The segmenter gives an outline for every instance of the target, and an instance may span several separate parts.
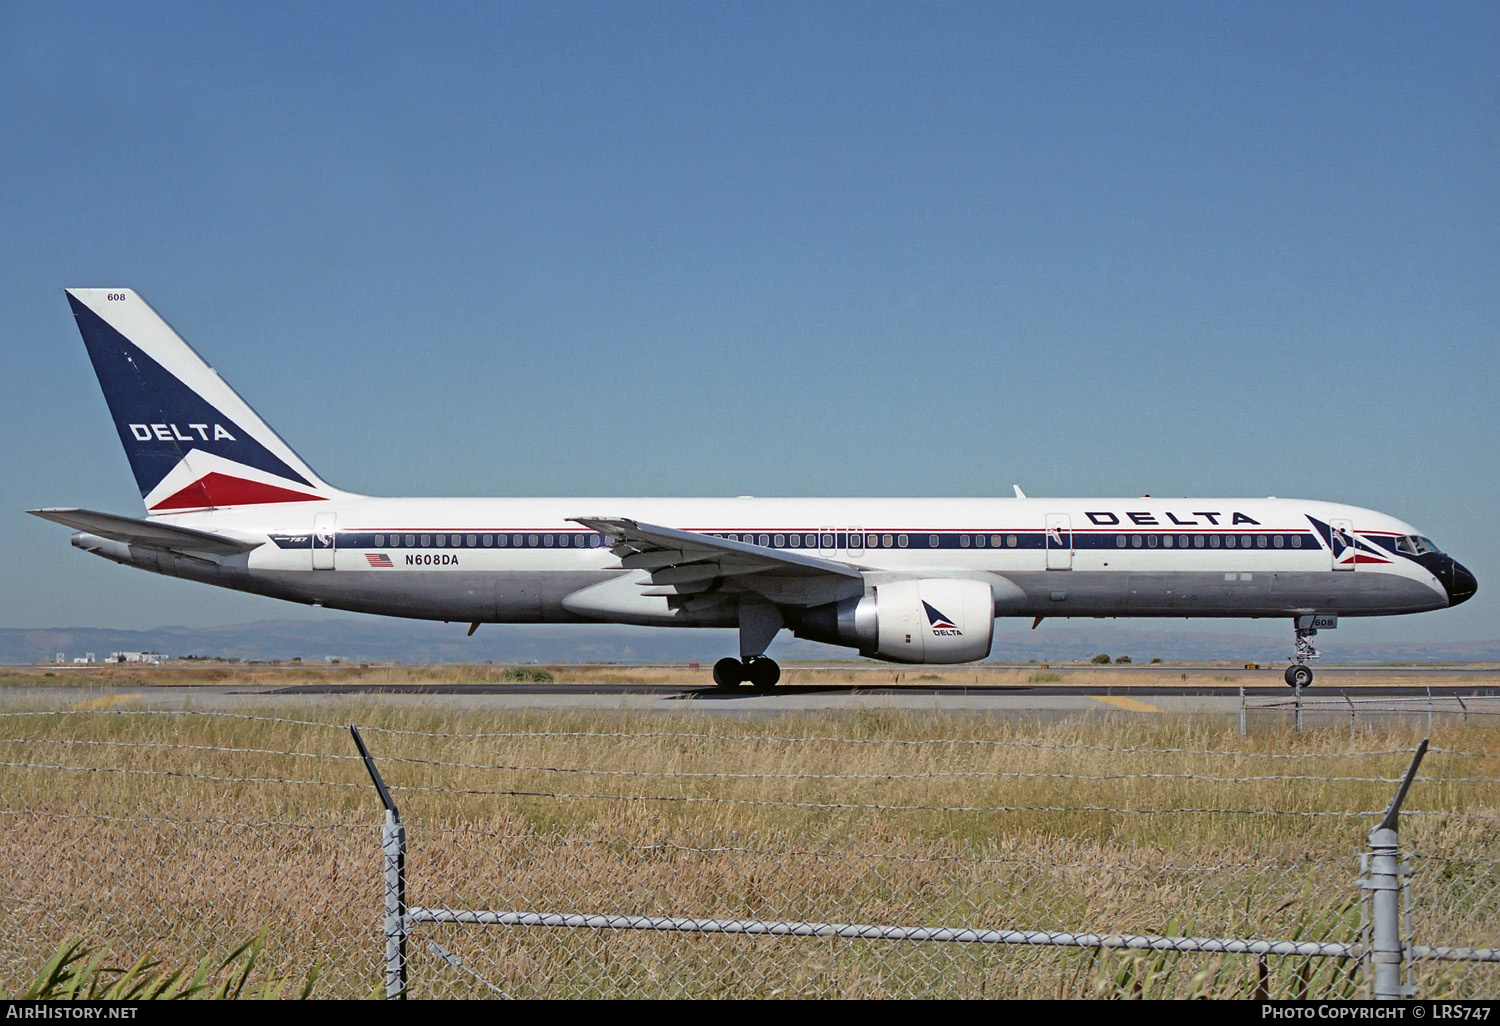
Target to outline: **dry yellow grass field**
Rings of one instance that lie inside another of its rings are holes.
[[[317,964],[323,996],[367,996],[381,980],[379,805],[342,723],[359,723],[409,824],[409,902],[437,907],[1344,941],[1360,939],[1358,859],[1374,811],[1384,807],[1421,734],[1413,727],[1236,733],[1227,724],[1174,717],[1046,723],[878,711],[760,719],[608,713],[460,713],[351,701],[286,718],[106,711],[0,717],[0,886],[6,896],[0,992],[12,993],[68,935],[109,944],[127,964],[145,950],[185,963],[271,927],[265,972],[297,977]],[[410,945],[414,994],[588,997],[1251,995],[1353,994],[1362,976],[1353,962],[1283,958],[1256,958],[935,944],[594,932],[568,929],[419,926]],[[1410,799],[1402,846],[1417,855],[1412,924],[1418,944],[1492,944],[1500,910],[1497,763],[1500,728],[1444,722]],[[1424,994],[1495,994],[1495,968],[1428,964],[1417,971]]]

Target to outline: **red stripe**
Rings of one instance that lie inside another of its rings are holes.
[[[186,509],[320,500],[320,496],[298,492],[213,472],[152,506],[152,510]]]

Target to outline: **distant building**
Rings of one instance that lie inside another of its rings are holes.
[[[162,654],[154,652],[118,651],[110,654],[108,661],[114,663],[141,663],[155,665],[160,664],[164,658]]]
[[[66,656],[64,652],[56,652],[55,663],[58,664],[64,664],[66,661]]]

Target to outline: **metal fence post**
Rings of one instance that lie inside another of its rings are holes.
[[[1377,1000],[1395,1000],[1411,994],[1411,989],[1403,987],[1401,980],[1405,947],[1401,935],[1401,898],[1403,867],[1400,863],[1398,813],[1428,746],[1428,740],[1423,738],[1397,791],[1380,822],[1369,831],[1368,877],[1361,885],[1371,892],[1371,936],[1368,958],[1372,975],[1372,996]]]
[[[385,990],[387,999],[404,1001],[407,991],[407,939],[410,927],[405,896],[405,831],[396,806],[369,752],[356,728],[351,724],[349,729],[386,812],[381,835],[381,843],[384,866],[384,939]]]
[[[1239,685],[1239,732],[1241,737],[1246,737],[1246,711],[1245,690],[1243,685]]]
[[[394,810],[387,810],[382,830],[382,849],[384,860],[385,900],[384,904],[385,966],[385,990],[388,999],[404,1000],[406,996],[406,952],[408,928],[406,913],[404,860],[405,854],[405,829]]]

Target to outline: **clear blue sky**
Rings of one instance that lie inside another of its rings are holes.
[[[0,2],[0,207],[5,313],[0,401],[7,415],[0,626],[207,624],[304,613],[295,607],[131,572],[69,549],[66,531],[19,512],[43,504],[139,512],[138,497],[60,289],[68,285],[137,287],[322,474],[341,487],[384,494],[985,495],[1161,494],[1310,496],[1373,506],[1415,523],[1479,574],[1480,597],[1458,610],[1378,622],[1369,637],[1451,640],[1497,637],[1497,326],[1500,322],[1500,4],[1153,4],[39,4]]]

